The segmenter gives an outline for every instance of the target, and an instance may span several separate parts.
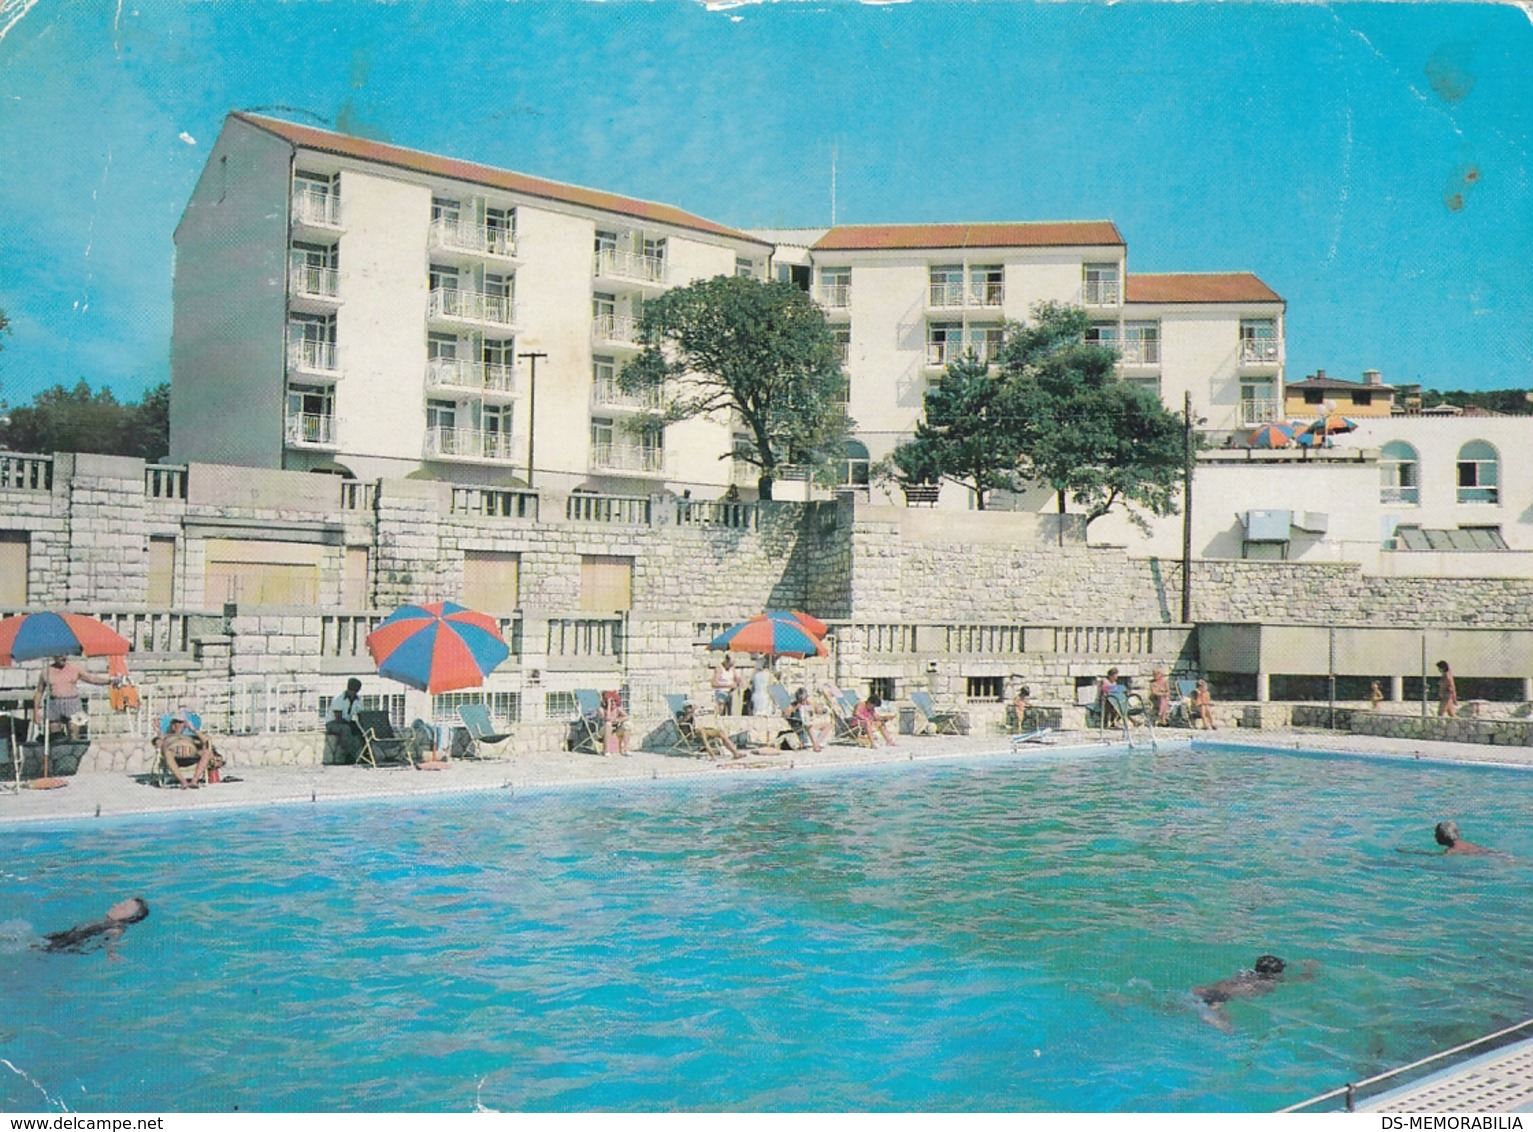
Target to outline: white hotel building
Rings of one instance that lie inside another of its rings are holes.
[[[735,482],[749,498],[754,471],[728,460],[734,431],[729,420],[696,420],[645,437],[622,428],[623,420],[646,407],[617,390],[614,376],[636,352],[636,324],[645,299],[697,279],[730,273],[781,278],[808,288],[823,305],[845,350],[855,435],[845,475],[854,481],[916,427],[924,391],[965,348],[989,357],[1007,320],[1021,320],[1040,299],[1084,305],[1094,319],[1092,335],[1121,348],[1123,378],[1153,386],[1177,410],[1187,390],[1209,429],[1230,429],[1281,414],[1284,301],[1252,274],[1130,274],[1125,241],[1111,222],[846,226],[810,231],[739,231],[677,209],[249,114],[230,114],[176,232],[171,443],[173,459],[343,473],[364,479],[412,474],[466,483],[520,485],[543,487],[643,494],[666,489],[715,497]]]

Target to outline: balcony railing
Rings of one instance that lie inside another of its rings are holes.
[[[333,300],[338,297],[338,269],[301,263],[295,263],[290,266],[289,277],[291,294],[301,297]]]
[[[663,390],[657,386],[634,392],[625,392],[616,380],[598,379],[592,386],[592,407],[642,410],[659,410],[664,403]]]
[[[294,221],[305,225],[337,228],[341,227],[341,205],[338,193],[318,192],[300,189],[295,192],[292,201],[292,217]]]
[[[336,344],[309,340],[298,340],[289,342],[288,359],[290,368],[306,372],[333,375],[339,372]]]
[[[511,325],[514,318],[514,307],[510,296],[493,294],[458,288],[436,288],[430,291],[428,314],[431,318],[460,320],[489,323],[500,325]]]
[[[615,525],[630,525],[647,526],[651,523],[652,508],[651,499],[646,496],[625,496],[580,492],[574,492],[566,498],[566,519],[572,522],[582,522]]]
[[[596,254],[594,272],[595,276],[619,278],[654,284],[664,284],[668,282],[668,271],[665,258],[661,256],[646,255],[609,249],[599,249]]]
[[[146,497],[154,499],[177,500],[185,500],[187,495],[187,478],[188,468],[184,465],[146,465],[144,491]]]
[[[509,395],[516,391],[516,373],[514,367],[502,364],[477,362],[466,359],[437,358],[427,362],[426,381],[427,388],[456,388]]]
[[[827,309],[842,310],[849,308],[850,304],[851,283],[839,283],[829,284],[821,283],[819,290],[819,300]]]
[[[1281,419],[1281,405],[1275,400],[1261,400],[1245,398],[1241,400],[1240,412],[1242,425],[1257,425]]]
[[[646,474],[655,474],[663,472],[664,450],[657,447],[608,443],[593,444],[591,455],[591,471],[613,471]]]
[[[500,462],[512,461],[512,435],[508,432],[437,426],[428,428],[425,435],[424,454],[426,458],[446,458]]]
[[[434,248],[469,252],[488,256],[513,257],[516,251],[514,234],[504,228],[478,224],[465,223],[439,218],[432,221],[430,227],[430,244]]]
[[[52,482],[53,459],[52,455],[35,455],[0,452],[0,488],[42,492],[51,490]]]
[[[636,345],[640,344],[639,320],[630,316],[602,313],[593,317],[593,337],[596,342]]]
[[[971,282],[970,299],[970,304],[986,307],[999,307],[1003,305],[1004,299],[1004,283],[996,281]]]
[[[1386,486],[1381,489],[1381,502],[1387,504],[1419,505],[1420,499],[1420,486]]]
[[[999,345],[988,341],[965,342],[957,339],[928,341],[926,365],[930,367],[940,367],[962,360],[972,351],[976,362],[988,365],[995,361],[999,352]]]
[[[336,421],[333,416],[326,414],[301,413],[286,415],[286,435],[288,443],[298,445],[333,446],[337,443]]]
[[[962,281],[930,282],[928,305],[932,307],[961,307],[965,304],[966,288]]]
[[[1088,305],[1116,305],[1120,303],[1121,290],[1119,281],[1115,279],[1106,279],[1102,280],[1085,280],[1083,302]]]
[[[1279,362],[1280,348],[1279,340],[1275,338],[1242,338],[1240,358],[1242,364],[1251,365],[1275,365]]]
[[[1161,361],[1159,340],[1127,339],[1115,344],[1120,348],[1122,362],[1131,365],[1159,365]]]

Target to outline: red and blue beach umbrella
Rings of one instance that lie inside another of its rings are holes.
[[[0,666],[42,658],[73,655],[96,656],[125,656],[131,649],[131,643],[99,620],[83,614],[40,612],[0,618]]]
[[[1247,445],[1252,448],[1279,448],[1288,446],[1294,443],[1294,434],[1291,428],[1279,422],[1270,422],[1260,426],[1251,433]]]
[[[817,638],[823,638],[828,630],[828,626],[822,621],[802,611],[768,610],[765,616],[791,623],[795,623],[805,629],[813,636]]]
[[[366,639],[366,644],[381,675],[433,694],[482,685],[484,677],[509,657],[509,649],[501,638],[496,619],[449,601],[404,606],[388,616]]]
[[[783,615],[762,614],[736,625],[715,637],[710,643],[709,649],[780,656],[828,656],[828,651],[823,642],[792,614]]]

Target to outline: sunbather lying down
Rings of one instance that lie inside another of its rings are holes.
[[[1047,745],[1054,743],[1053,728],[1049,727],[1042,727],[1025,734],[1012,735],[1010,742],[1013,750],[1026,744]]]

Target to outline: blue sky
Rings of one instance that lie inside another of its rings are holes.
[[[1289,301],[1289,378],[1316,370],[1355,379],[1365,368],[1438,387],[1533,388],[1532,17],[1513,6],[1466,4],[1035,4],[681,3],[225,3],[0,0],[0,303],[15,324],[0,353],[0,397],[16,405],[56,382],[106,384],[127,401],[168,377],[173,230],[227,110],[292,107],[290,117],[410,146],[678,205],[726,224],[804,226],[829,223],[831,150],[838,154],[837,219],[844,223],[1112,218],[1127,238],[1131,271],[1253,269]]]

